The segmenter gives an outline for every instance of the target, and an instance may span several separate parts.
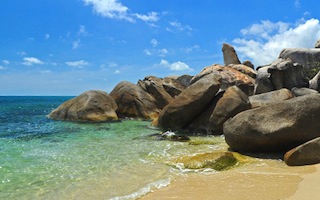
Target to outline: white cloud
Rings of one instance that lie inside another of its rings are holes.
[[[6,67],[2,66],[0,66],[0,70],[3,70],[8,69]]]
[[[188,31],[192,31],[192,28],[188,25],[183,25],[179,22],[175,21],[170,21],[172,22],[169,22],[170,27],[167,27],[166,30],[172,32],[177,32]]]
[[[89,63],[83,60],[78,60],[80,61],[71,61],[64,63],[69,66],[74,67],[82,68],[84,66],[89,64]]]
[[[152,39],[150,42],[153,47],[156,47],[158,45],[158,41],[156,39]]]
[[[83,0],[86,6],[92,6],[95,13],[104,17],[112,19],[117,19],[126,20],[130,22],[134,22],[137,20],[135,19],[141,20],[145,22],[155,22],[159,20],[159,14],[156,12],[149,12],[148,14],[132,13],[128,12],[129,8],[124,5],[118,0]],[[150,24],[153,25],[155,24]]]
[[[2,60],[3,64],[7,65],[10,64],[10,61],[6,60]]]
[[[21,51],[23,52],[17,52],[18,55],[22,55],[22,56],[27,54],[28,53]]]
[[[200,48],[200,46],[196,44],[197,45],[195,45],[191,47],[182,48],[183,51],[187,53],[190,53],[194,51],[195,50],[199,50]]]
[[[170,63],[166,60],[163,59],[160,61],[160,65],[170,69],[170,70],[175,71],[185,71],[187,70],[192,71],[192,70],[187,64],[180,61],[172,63]]]
[[[154,12],[151,12],[146,15],[140,14],[134,14],[135,17],[143,21],[148,22],[157,22],[159,19],[158,13]]]
[[[43,62],[37,58],[33,57],[24,57],[23,60],[25,62],[21,63],[24,65],[31,66],[37,64],[44,64],[44,62]]]
[[[295,0],[294,4],[296,8],[300,8],[300,0]]]
[[[263,21],[259,24],[254,24],[248,28],[240,30],[243,35],[243,38],[237,38],[233,40],[234,46],[240,58],[243,57],[252,61],[256,66],[268,64],[277,59],[282,49],[287,48],[313,48],[315,43],[320,36],[320,25],[318,19],[311,19],[306,21],[301,19],[298,24],[294,25],[282,22],[273,23],[269,21]]]
[[[118,70],[115,70],[114,73],[115,74],[119,74],[122,73]]]
[[[160,49],[157,51],[159,56],[164,57],[170,52],[165,48],[161,49]]]
[[[152,52],[150,50],[146,49],[144,51],[146,55],[151,56],[152,54]]]
[[[78,49],[80,46],[80,39],[77,40],[72,43],[72,49]]]
[[[160,49],[150,49],[152,50],[148,49],[146,49],[145,48],[144,53],[149,56],[154,55],[160,56],[161,57],[165,57],[168,53],[169,55],[169,53],[168,49],[164,48]]]
[[[47,41],[50,37],[50,35],[49,34],[45,34],[45,36],[44,36]]]
[[[88,33],[85,26],[84,25],[80,25],[80,27],[78,31],[78,35],[83,36],[87,36],[88,34]]]
[[[93,10],[98,14],[104,17],[111,18],[120,19],[124,19],[129,21],[133,21],[133,19],[127,15],[129,14],[127,13],[128,9],[126,6],[122,5],[122,3],[117,0],[83,0],[85,3],[85,5],[91,5],[93,6]]]

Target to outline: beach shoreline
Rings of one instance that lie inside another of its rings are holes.
[[[316,165],[303,166],[299,167],[289,167],[282,163],[280,168],[279,168],[273,164],[249,168],[238,168],[227,171],[208,174],[198,174],[196,173],[178,176],[169,186],[154,191],[140,198],[141,200],[174,199],[222,199],[227,200],[236,199],[240,200],[255,199],[265,200],[276,199],[296,200],[301,199],[314,199],[315,196],[320,196],[320,190],[315,189],[319,187],[320,179],[320,164]],[[280,161],[270,161],[270,163],[278,162]]]

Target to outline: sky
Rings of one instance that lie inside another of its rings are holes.
[[[283,48],[312,48],[320,37],[320,5],[318,0],[222,0],[152,0],[0,0],[0,96],[9,95],[49,95],[76,96],[88,90],[96,89],[111,92],[118,82],[125,80],[134,83],[150,74],[160,77],[185,74],[196,75],[205,67],[212,64],[223,64],[222,43],[228,43],[234,47],[241,61],[249,60],[256,66],[268,64],[277,58]]]

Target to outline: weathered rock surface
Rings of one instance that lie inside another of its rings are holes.
[[[261,107],[261,106],[265,106],[278,102],[290,99],[294,97],[290,90],[283,88],[284,89],[277,90],[270,92],[260,94],[251,96],[249,98],[252,108]]]
[[[320,117],[320,94],[312,94],[272,104],[272,106],[265,106],[249,110],[242,112],[226,122],[225,121],[223,130],[227,144],[234,150],[242,152],[263,152],[286,151],[303,143],[320,136],[320,125],[319,121]]]
[[[320,92],[320,70],[309,82],[309,88],[317,91]]]
[[[78,122],[96,122],[115,121],[119,119],[116,113],[117,105],[114,100],[114,99],[109,96],[106,92],[94,90],[89,91],[85,92],[78,96],[63,103],[56,109],[51,112],[48,116],[49,118],[57,120],[62,120]]]
[[[206,108],[208,104],[218,91],[220,87],[220,77],[215,74],[211,74],[203,77],[195,83],[190,86],[186,89],[178,96],[173,99],[161,112],[158,119],[158,126],[164,130],[169,130],[174,131],[182,129],[187,125]]]
[[[176,78],[176,79],[186,87],[190,86],[191,78],[192,80],[193,76],[187,75],[182,75]]]
[[[254,69],[254,66],[251,61],[247,60],[245,60],[245,62],[244,60],[242,64],[247,66],[253,69]]]
[[[305,88],[292,88],[292,90],[291,91],[294,96],[296,97],[312,94],[316,94],[319,92],[313,89]]]
[[[232,86],[227,89],[223,95],[218,101],[214,110],[211,116],[210,117],[208,126],[209,130],[208,132],[215,135],[223,134],[223,124],[229,119],[239,113],[246,110],[251,108],[251,105],[247,95],[240,89],[236,86]]]
[[[217,74],[221,76],[221,90],[225,90],[229,87],[235,85],[237,86],[244,91],[247,95],[252,95],[253,91],[255,80],[249,76],[238,71],[232,68],[227,66],[223,66],[215,64],[215,65],[208,66],[204,68],[201,72],[192,78],[191,83],[192,84],[194,83],[203,77],[209,74]]]
[[[191,76],[187,78],[187,75],[184,75],[184,78],[181,78],[182,76],[176,78],[165,77],[162,84],[167,93],[168,93],[173,97],[178,96],[184,89],[190,85]],[[189,81],[187,81],[188,79]]]
[[[138,86],[140,86],[142,88],[148,93],[152,95],[156,101],[155,102],[157,106],[157,108],[161,109],[167,105],[172,99],[172,96],[167,92],[163,86],[163,79],[153,76],[147,76],[141,81],[140,79],[138,82]]]
[[[149,94],[140,87],[132,83],[125,81],[121,81],[123,82],[118,83],[109,95],[114,99],[118,106],[117,113],[119,117],[128,117],[144,119],[153,119],[157,117],[160,112],[156,105],[156,100]]]
[[[245,65],[241,64],[232,64],[228,65],[228,66],[236,70],[241,72],[242,73],[247,75],[253,78],[256,78],[257,74],[257,72],[253,69]]]
[[[241,63],[234,48],[234,47],[231,46],[231,45],[224,43],[222,49],[224,61],[224,63],[226,66],[230,64],[241,64]]]
[[[294,87],[308,87],[309,83],[304,74],[303,68],[301,64],[295,63],[289,59],[283,60],[285,59],[278,59],[269,65],[258,68],[258,74],[256,79],[255,90],[255,94],[258,94],[271,91],[276,90],[283,88],[286,88],[290,90]]]
[[[287,49],[283,49],[279,56],[279,58],[281,58],[285,59],[289,58],[294,62],[301,64],[302,66],[306,68],[310,68],[319,67],[320,59],[320,49],[318,48],[313,48],[309,49],[303,48],[285,48]]]
[[[284,157],[284,160],[288,166],[295,166],[308,165],[320,163],[320,137],[318,137],[299,146],[287,152]]]
[[[192,156],[188,156],[180,158],[174,160],[174,165],[178,165],[184,167],[182,168],[191,169],[198,169],[209,168],[213,169],[217,171],[220,171],[229,169],[233,167],[239,162],[235,155],[231,152],[215,152],[213,153],[205,153]]]

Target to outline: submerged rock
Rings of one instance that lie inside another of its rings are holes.
[[[187,136],[183,135],[179,135],[175,133],[170,131],[167,131],[163,133],[158,133],[149,135],[147,136],[156,140],[163,140],[172,141],[185,142],[190,141],[190,138]]]
[[[223,127],[226,143],[233,149],[240,152],[249,152],[253,153],[258,152],[280,152],[287,151],[290,149],[317,137],[320,137],[320,125],[319,121],[320,117],[320,94],[312,94],[272,104],[271,106],[264,106],[242,112],[225,122]]]
[[[56,109],[51,112],[48,116],[49,118],[57,120],[62,120],[80,122],[94,122],[115,121],[119,119],[116,113],[117,105],[115,102],[106,92],[94,90],[90,90],[81,94],[77,97],[67,101],[62,104]]]
[[[299,146],[287,152],[284,157],[284,160],[288,166],[295,166],[308,165],[320,163],[320,137],[318,137]]]
[[[174,162],[176,166],[179,165],[186,169],[200,169],[209,168],[213,169],[217,171],[221,171],[229,169],[235,166],[239,162],[232,152],[214,152],[212,153],[205,153],[199,154],[192,156],[188,156],[176,159]]]

